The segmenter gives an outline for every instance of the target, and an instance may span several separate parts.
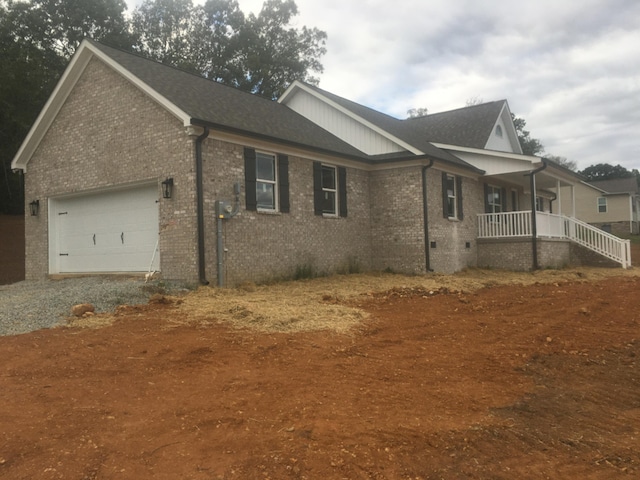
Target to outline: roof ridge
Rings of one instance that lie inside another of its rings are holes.
[[[269,102],[273,102],[273,100],[254,93],[248,92],[237,87],[225,84],[218,81],[210,79],[196,72],[192,72],[174,65],[164,63],[154,59],[145,56],[138,52],[128,51],[121,48],[91,39],[87,37],[86,40],[95,45],[99,49],[103,47],[116,51],[122,54],[129,55],[156,65],[168,68],[181,73],[186,74],[206,82],[210,82],[215,85],[243,94],[250,95],[255,98]],[[102,52],[104,53],[111,57],[108,52]]]
[[[317,86],[309,84],[304,82],[299,82],[309,87],[330,98],[336,98],[354,105],[372,112],[377,115],[384,116],[395,121],[401,121],[403,120],[391,115],[363,104],[347,98],[328,91]]]
[[[502,103],[506,103],[507,101],[506,99],[496,100],[480,103],[482,104],[466,106],[444,111],[433,113],[429,113],[426,115],[418,117],[410,117],[403,120],[418,120],[423,119],[427,117],[431,117],[448,114],[464,110],[476,109],[480,107],[486,107],[493,104]]]

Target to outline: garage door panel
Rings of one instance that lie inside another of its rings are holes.
[[[159,255],[154,253],[157,247],[158,233],[158,209],[157,186],[151,185],[146,187],[61,199],[56,202],[55,231],[51,233],[57,235],[57,254],[58,272],[122,272],[147,271],[154,257],[152,269],[159,270]]]

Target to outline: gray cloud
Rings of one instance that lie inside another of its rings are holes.
[[[437,1],[406,0],[393,3],[374,0],[345,0],[326,3],[313,0],[298,0],[302,23],[328,31],[329,41],[321,87],[402,118],[410,107],[426,107],[432,112],[461,107],[469,98],[478,97],[487,101],[506,98],[517,115],[525,119],[532,136],[541,140],[549,154],[564,156],[577,161],[580,168],[599,162],[620,163],[629,168],[640,168],[640,137],[638,133],[640,104],[640,2],[633,0],[584,0],[580,2],[546,0]]]
[[[398,117],[404,117],[409,108],[426,107],[433,113],[463,106],[468,98],[477,97],[487,101],[506,98],[513,112],[525,119],[532,136],[541,140],[548,153],[577,161],[580,169],[599,162],[621,164],[628,168],[640,168],[640,5],[637,0],[487,0],[480,2],[472,0],[296,0],[300,14],[296,24],[321,28],[328,33],[327,54],[323,60],[325,71],[320,80],[322,88]],[[238,0],[242,11],[258,13],[264,0]],[[127,0],[131,6],[140,0]]]

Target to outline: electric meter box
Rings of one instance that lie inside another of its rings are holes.
[[[216,217],[221,218],[228,219],[232,217],[233,205],[228,201],[215,201],[215,209]]]

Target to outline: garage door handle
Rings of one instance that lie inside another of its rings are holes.
[[[96,244],[96,236],[97,235],[93,234],[93,242],[95,246]]]
[[[123,245],[124,243],[124,232],[122,232],[121,235],[121,241]]]

